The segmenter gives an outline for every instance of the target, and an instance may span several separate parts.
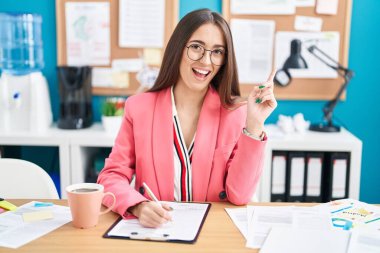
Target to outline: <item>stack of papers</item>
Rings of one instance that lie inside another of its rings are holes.
[[[380,252],[380,208],[355,200],[347,199],[331,202],[312,207],[280,206],[247,206],[247,208],[226,208],[227,212],[246,240],[246,247],[253,248],[261,248],[260,252],[267,253],[284,252],[284,248],[288,252],[330,252],[339,253]]]
[[[71,221],[71,215],[69,207],[57,205],[40,206],[36,205],[37,202],[33,201],[19,207],[14,211],[10,211],[0,214],[0,247],[17,248],[50,232]]]

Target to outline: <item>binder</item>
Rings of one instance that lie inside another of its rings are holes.
[[[322,202],[323,186],[322,181],[324,157],[324,153],[316,152],[311,152],[306,154],[306,169],[305,171],[306,183],[305,202]]]
[[[272,155],[271,178],[271,202],[285,202],[287,197],[286,192],[286,182],[287,156],[287,152],[277,151],[273,151]]]
[[[345,198],[348,198],[349,186],[349,175],[350,167],[349,169],[350,159],[350,154],[346,152],[336,152],[332,153],[329,153],[329,156],[327,160],[327,165],[329,168],[329,177],[328,188],[327,201]]]
[[[305,198],[305,152],[289,152],[288,157],[288,174],[287,178],[288,182],[288,199],[287,197],[288,202],[303,202]]]
[[[157,228],[147,228],[140,225],[137,219],[123,219],[120,217],[106,232],[103,236],[103,238],[125,239],[169,242],[186,243],[194,243],[197,239],[208,213],[211,205],[210,203],[180,202],[168,202],[173,209],[172,214],[172,221],[169,222]]]

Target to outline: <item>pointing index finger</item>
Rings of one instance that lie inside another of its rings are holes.
[[[278,69],[274,68],[271,73],[268,79],[268,82],[273,82],[274,78],[276,74],[277,70]]]

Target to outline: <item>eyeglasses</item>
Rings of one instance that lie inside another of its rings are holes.
[[[217,49],[211,50],[205,49],[202,45],[198,44],[191,44],[188,46],[186,46],[187,50],[187,54],[188,58],[194,61],[198,61],[202,59],[204,56],[206,51],[210,52],[210,58],[213,65],[219,66],[223,65],[225,60],[225,55],[226,53],[224,49]]]

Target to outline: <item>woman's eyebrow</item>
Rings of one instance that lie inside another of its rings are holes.
[[[205,42],[204,42],[200,40],[192,40],[188,42],[191,43],[195,43],[193,42],[198,43],[204,46],[206,45]],[[225,48],[225,46],[223,45],[217,44],[213,46],[213,48],[217,48],[220,47]]]

